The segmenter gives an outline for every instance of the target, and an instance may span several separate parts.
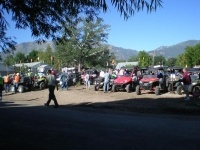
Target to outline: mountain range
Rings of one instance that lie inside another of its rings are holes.
[[[200,40],[189,40],[170,46],[161,46],[154,50],[147,52],[151,55],[154,54],[158,56],[158,55],[162,55],[166,58],[176,57],[180,54],[184,53],[185,52],[185,48],[189,46],[193,46],[199,43],[200,43]],[[21,43],[16,46],[16,51],[13,53],[21,52],[27,55],[33,50],[42,50],[42,51],[46,50],[46,49],[48,45],[53,49],[51,50],[55,50],[55,46],[53,42],[49,41],[42,44],[40,44],[33,42],[27,42]],[[139,52],[140,51],[118,47],[111,45],[108,44],[109,49],[111,53],[114,53],[118,61],[119,60],[127,60],[132,56],[136,56]],[[3,58],[6,56],[2,57]]]

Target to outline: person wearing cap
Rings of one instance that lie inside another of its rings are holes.
[[[21,78],[19,73],[18,72],[15,76],[14,74],[14,81],[13,79],[14,86],[14,90],[16,94],[17,92],[18,86]]]
[[[46,78],[48,86],[49,92],[48,100],[47,101],[44,105],[46,106],[50,106],[49,105],[51,101],[52,100],[53,100],[55,105],[54,108],[57,108],[59,106],[56,98],[54,92],[55,88],[57,85],[55,76],[53,75],[51,70],[48,70],[47,74],[48,74]]]

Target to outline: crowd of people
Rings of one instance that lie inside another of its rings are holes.
[[[104,78],[104,83],[103,90],[106,94],[109,90],[109,85],[111,77],[123,76],[127,76],[127,75],[132,77],[133,81],[138,79],[144,72],[142,72],[142,70],[137,67],[133,67],[133,68],[134,69],[130,70],[125,69],[125,67],[121,67],[120,69],[114,69],[116,70],[108,69],[104,70],[106,71],[101,70],[99,73],[99,77]],[[10,87],[11,83],[14,85],[14,93],[17,93],[17,89],[19,85],[20,80],[23,78],[23,73],[16,73],[12,75],[13,76],[7,74],[7,75],[3,77],[3,76],[0,75],[0,101],[2,98],[2,92],[4,89],[6,93],[9,92]],[[45,106],[49,106],[50,101],[53,100],[55,104],[55,107],[58,107],[58,103],[55,96],[54,91],[57,86],[57,91],[58,89],[58,84],[56,78],[55,72],[51,71],[53,70],[48,70],[46,78],[48,86],[49,91],[49,95],[48,100],[45,104]],[[187,68],[183,68],[183,72],[179,72],[180,77],[181,75],[181,80],[183,83],[183,88],[186,95],[184,100],[190,100],[189,93],[188,89],[191,83],[191,80],[189,72],[188,73]],[[64,89],[68,90],[69,88],[68,82],[69,78],[68,74],[64,71],[63,71],[60,77],[61,85],[60,85],[62,90]],[[90,89],[90,82],[91,78],[89,73],[85,72],[84,82],[85,82],[86,89]],[[150,74],[155,74],[159,77],[163,76],[163,72],[150,72]],[[28,74],[29,76],[33,76],[33,75],[30,71]],[[73,80],[73,83],[76,84],[76,80]]]

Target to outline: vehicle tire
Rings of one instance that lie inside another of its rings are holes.
[[[93,77],[90,81],[90,85],[93,85],[94,84],[94,80]]]
[[[160,88],[161,87],[157,86],[155,88],[155,95],[160,95]]]
[[[116,92],[117,90],[116,89],[116,85],[114,83],[112,86],[112,92]]]
[[[14,92],[15,92],[14,85],[11,85],[9,91]]]
[[[94,85],[94,91],[98,91],[99,89],[99,85]]]
[[[193,88],[193,92],[192,90],[193,94],[192,92],[193,96],[195,105],[200,106],[200,86],[196,86]]]
[[[173,87],[172,84],[169,84],[168,87],[168,92],[169,92],[173,91]]]
[[[131,85],[129,84],[127,84],[125,90],[126,88],[127,93],[130,93],[131,91]]]
[[[41,90],[45,88],[45,83],[43,82],[42,81],[39,85],[39,89]]]
[[[19,93],[23,93],[24,91],[25,90],[23,85],[19,85],[18,87],[18,91]]]
[[[177,90],[177,94],[182,95],[183,87],[184,86],[180,85],[178,86],[177,87],[177,88],[176,92]]]
[[[137,95],[141,95],[140,86],[138,84],[136,87],[136,91],[135,89]]]

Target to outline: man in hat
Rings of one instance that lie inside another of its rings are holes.
[[[48,101],[43,105],[48,106],[49,106],[49,105],[51,101],[52,100],[53,100],[55,105],[54,108],[57,108],[59,106],[56,98],[54,92],[55,88],[57,85],[55,76],[53,75],[51,70],[48,70],[47,74],[48,72],[48,74],[46,78],[48,86],[49,92]]]

